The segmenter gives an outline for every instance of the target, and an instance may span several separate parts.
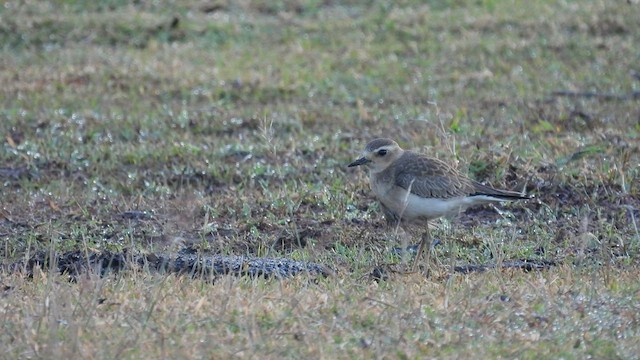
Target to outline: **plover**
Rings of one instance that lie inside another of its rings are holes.
[[[411,269],[415,271],[425,245],[429,242],[428,221],[441,217],[455,215],[474,205],[497,202],[520,200],[530,198],[518,192],[495,189],[468,178],[443,161],[418,153],[404,150],[392,139],[380,138],[371,141],[367,144],[361,157],[348,165],[349,167],[368,165],[370,169],[370,186],[380,203],[388,222],[402,225],[402,223],[423,225],[425,229]]]

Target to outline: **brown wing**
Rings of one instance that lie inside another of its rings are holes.
[[[398,161],[406,166],[398,167],[395,178],[396,180],[395,184],[405,189],[418,196],[432,198],[445,198],[471,195],[476,192],[474,184],[471,180],[463,176],[445,163],[437,159],[406,151]]]

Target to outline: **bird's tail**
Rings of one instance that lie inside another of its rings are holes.
[[[471,196],[484,196],[493,198],[497,201],[510,201],[531,199],[531,197],[525,194],[519,192],[504,190],[496,189],[482,184],[477,182],[474,182],[476,192]]]

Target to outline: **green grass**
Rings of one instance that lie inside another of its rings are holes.
[[[32,279],[5,270],[0,281],[1,347],[6,357],[91,358],[277,357],[346,358],[632,358],[637,354],[640,235],[640,124],[637,98],[617,99],[555,96],[555,90],[625,95],[639,90],[640,9],[634,2],[584,1],[475,1],[327,2],[322,1],[90,2],[73,1],[5,2],[0,8],[0,233],[4,265],[39,251],[96,250],[172,253],[187,245],[206,253],[279,256],[322,263],[336,270],[334,278],[273,280],[222,277],[213,282],[138,272],[67,282],[64,276],[36,273]],[[536,200],[501,207],[501,215],[490,208],[474,209],[454,220],[434,223],[432,234],[444,243],[436,248],[432,275],[391,273],[387,281],[376,283],[369,275],[375,267],[402,267],[390,250],[404,241],[386,228],[363,171],[346,168],[369,139],[383,135],[452,163],[475,179],[506,189],[526,189]],[[465,275],[451,273],[449,265],[477,264],[524,258],[557,259],[558,266],[542,272],[499,270]],[[119,216],[126,210],[148,211],[153,218],[134,222]]]

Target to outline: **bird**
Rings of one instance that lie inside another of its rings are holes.
[[[394,140],[386,138],[378,138],[367,143],[361,157],[350,163],[347,167],[368,166],[370,186],[377,199],[388,222],[400,225],[407,224],[423,225],[425,229],[412,266],[412,272],[416,270],[425,245],[430,242],[428,222],[437,218],[455,215],[472,206],[490,203],[531,199],[520,192],[496,189],[473,180],[462,174],[444,161],[419,153],[402,149]]]

